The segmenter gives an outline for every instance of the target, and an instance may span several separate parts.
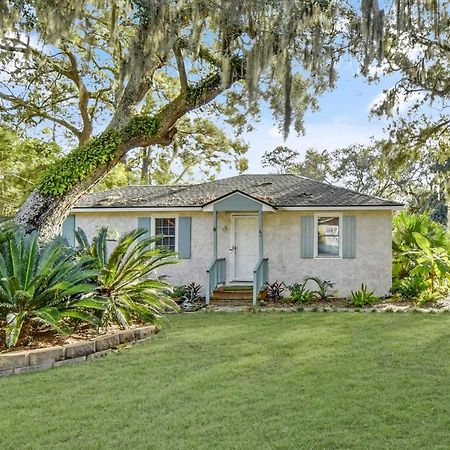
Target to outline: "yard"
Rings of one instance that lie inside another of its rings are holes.
[[[222,449],[377,448],[448,448],[450,421],[450,314],[266,313],[200,313],[193,315],[171,316],[159,336],[151,341],[88,363],[31,374],[0,379],[0,448],[80,448]]]

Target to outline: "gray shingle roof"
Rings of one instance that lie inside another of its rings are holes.
[[[303,177],[287,174],[261,174],[259,175],[240,175],[220,180],[185,186],[130,186],[86,195],[82,197],[76,205],[74,209],[89,208],[104,208],[187,207],[202,206],[235,191],[239,191],[276,207],[322,207],[326,206],[335,207],[356,206],[360,207],[387,206],[402,206],[401,203],[359,193],[355,191],[319,182]]]

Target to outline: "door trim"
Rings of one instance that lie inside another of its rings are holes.
[[[256,232],[258,232],[258,213],[232,213],[231,216],[231,222],[230,245],[230,249],[234,249],[235,243],[236,220],[235,222],[236,217],[251,217],[256,218]],[[253,277],[249,280],[245,280],[241,279],[235,277],[235,260],[236,254],[234,250],[230,254],[230,266],[229,283],[234,283],[238,282],[247,283],[253,283]]]

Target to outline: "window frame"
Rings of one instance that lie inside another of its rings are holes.
[[[151,226],[152,230],[152,236],[156,236],[156,221],[159,219],[165,220],[164,219],[168,220],[172,219],[175,220],[175,236],[174,234],[175,241],[174,246],[174,250],[170,250],[178,253],[178,226],[179,220],[178,222],[178,217],[173,215],[166,215],[163,217],[160,216],[152,217]],[[159,248],[156,242],[153,243],[153,248]]]
[[[334,260],[343,258],[343,241],[342,236],[343,216],[342,212],[323,211],[314,213],[314,258],[317,259],[334,259]],[[323,255],[319,254],[318,250],[318,224],[319,218],[323,217],[337,217],[339,220],[339,236],[338,244],[339,246],[338,255],[334,256],[330,255]]]

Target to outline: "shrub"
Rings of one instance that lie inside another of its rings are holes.
[[[330,290],[334,285],[335,284],[327,280],[324,280],[319,277],[306,277],[304,280],[305,282],[312,281],[316,283],[317,285],[317,289],[312,292],[321,300],[326,300],[332,296]]]
[[[295,283],[288,286],[292,300],[296,302],[305,302],[311,300],[315,297],[315,293],[307,288],[306,289],[306,285],[308,280],[308,278],[301,283]]]
[[[183,300],[183,304],[184,306],[191,305],[197,302],[201,299],[200,292],[202,288],[202,286],[193,282],[184,286],[184,294],[182,298]]]
[[[428,290],[424,290],[426,291],[421,292],[419,296],[417,298],[417,304],[421,305],[439,300],[441,296],[440,293],[436,292],[432,292]]]
[[[402,212],[394,218],[393,247],[393,286],[392,291],[409,299],[417,299],[425,292],[443,294],[448,291],[450,276],[450,235],[441,225],[434,222],[425,214],[415,215]]]
[[[182,301],[187,294],[187,292],[186,285],[178,285],[180,286],[175,286],[172,290],[167,291],[168,295],[175,300]]]
[[[102,228],[90,244],[83,230],[78,229],[75,234],[79,245],[78,249],[79,255],[89,255],[92,259],[92,268],[98,271],[98,276],[93,280],[97,285],[96,293],[87,301],[81,304],[98,309],[101,325],[106,326],[116,323],[123,327],[129,325],[132,320],[141,320],[145,322],[152,322],[167,310],[177,310],[177,306],[167,294],[168,283],[156,275],[157,268],[178,262],[168,250],[153,248],[156,238],[145,238],[147,231],[143,229],[135,230],[125,234],[119,241],[108,257],[107,250],[107,228]]]
[[[369,292],[367,286],[364,284],[362,284],[360,290],[356,291],[351,291],[351,296],[349,299],[349,303],[355,306],[359,307],[374,303],[376,301],[380,299],[376,296],[375,296],[373,291]]]
[[[285,286],[284,282],[278,280],[273,283],[268,283],[266,284],[267,290],[267,295],[270,301],[277,301],[283,298],[282,294],[285,290]]]
[[[1,228],[0,235],[0,312],[6,323],[5,331],[6,337],[6,345],[10,347],[16,345],[23,329],[27,325],[31,326],[35,323],[42,323],[48,325],[62,334],[69,334],[71,330],[67,323],[67,318],[76,318],[93,324],[97,322],[94,316],[77,304],[81,296],[93,292],[96,287],[91,281],[97,275],[97,271],[91,267],[91,257],[74,258],[73,250],[67,248],[63,239],[58,238],[47,244],[41,246],[38,241],[38,235],[34,232],[26,235],[19,227]]]

